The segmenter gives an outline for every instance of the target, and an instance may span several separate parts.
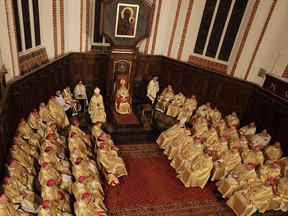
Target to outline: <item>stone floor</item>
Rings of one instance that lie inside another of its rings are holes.
[[[161,132],[165,130],[173,125],[177,122],[176,118],[169,117],[157,111],[154,112],[153,116],[151,116],[151,113],[146,112],[142,118],[142,113],[141,104],[133,104],[133,112],[139,123],[140,124],[134,125],[118,125],[116,124],[111,110],[112,108],[108,106],[105,108],[107,116],[107,121],[103,125],[103,129],[113,137],[114,142],[116,145],[123,144],[150,143],[154,143]],[[93,125],[86,110],[84,118],[84,112],[80,112],[77,117],[72,117],[69,119],[71,123],[76,118],[80,123],[80,128],[88,134],[91,134],[91,129]],[[61,135],[66,135],[64,130]]]

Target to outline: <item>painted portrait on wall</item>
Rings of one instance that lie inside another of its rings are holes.
[[[137,26],[138,17],[139,9],[139,5],[118,3],[117,6],[116,22],[115,27],[115,37],[134,38],[135,38]]]

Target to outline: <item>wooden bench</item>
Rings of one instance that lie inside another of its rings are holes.
[[[145,113],[146,112],[147,112],[151,113],[150,122],[150,124],[154,113],[154,110],[152,106],[150,105],[152,104],[141,104],[142,112],[142,121],[144,119]]]

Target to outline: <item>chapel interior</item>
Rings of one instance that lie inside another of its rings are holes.
[[[77,120],[82,131],[89,135],[96,122],[91,117],[88,105],[97,88],[102,96],[105,109],[106,120],[102,121],[102,130],[109,135],[119,150],[119,156],[127,144],[133,151],[140,151],[137,146],[144,145],[151,154],[164,154],[158,147],[156,141],[160,134],[180,122],[177,118],[155,110],[147,97],[147,85],[157,75],[160,88],[158,95],[170,84],[176,96],[181,91],[186,98],[196,95],[198,107],[209,102],[212,108],[217,107],[223,118],[236,111],[239,120],[238,129],[254,121],[257,126],[257,134],[266,129],[271,137],[269,144],[272,145],[277,141],[281,142],[283,157],[288,157],[288,29],[288,0],[103,0],[1,0],[0,6],[0,98],[0,182],[4,181],[6,174],[5,168],[8,161],[16,130],[22,118],[27,119],[34,108],[38,109],[41,102],[47,103],[56,92],[70,86],[72,94],[77,84],[82,81],[86,89],[88,104],[81,102],[82,108],[77,114],[66,113],[70,124]],[[124,193],[123,189],[130,176],[130,170],[127,166],[128,175],[120,178],[120,187],[103,187],[105,192],[110,202],[117,203],[117,197]],[[119,113],[117,90],[124,86],[129,94],[127,113]],[[163,215],[165,211],[160,209],[149,212],[146,204],[147,212],[126,212],[126,215]],[[67,127],[59,128],[58,133],[68,139],[71,135]],[[106,210],[107,215],[121,215],[121,205],[116,212]],[[170,178],[186,189],[174,173]],[[280,215],[284,212],[270,210],[267,215]],[[107,173],[99,168],[99,175],[104,181]],[[233,211],[228,208],[224,215],[234,215]],[[193,127],[192,123],[187,120],[186,127]],[[176,212],[172,213],[167,210],[166,215],[178,215]],[[125,150],[128,158],[136,159]],[[211,188],[216,188],[215,183],[209,182]],[[179,215],[194,215],[185,212]],[[77,215],[72,208],[71,215]],[[92,143],[97,142],[92,135]],[[165,155],[166,165],[170,165]]]

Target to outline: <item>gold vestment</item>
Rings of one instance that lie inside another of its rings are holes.
[[[129,94],[129,93],[128,89],[124,86],[122,86],[116,91],[115,100],[115,104],[116,112],[120,114],[130,114],[132,111],[132,100]]]
[[[263,183],[265,183],[268,179],[272,178],[272,179],[276,180],[280,178],[282,174],[281,173],[281,167],[274,167],[274,164],[262,165],[264,164],[260,165],[258,169],[257,168],[257,173],[259,180]]]
[[[208,132],[208,123],[206,122],[202,122],[202,121],[199,123],[196,122],[193,127],[194,132],[193,136],[197,138],[200,138],[207,130]]]
[[[88,109],[89,114],[92,121],[92,123],[96,123],[97,121],[106,122],[106,117],[105,108],[103,100],[102,95],[99,94],[98,96],[94,94],[91,98],[90,103]]]
[[[174,98],[175,94],[174,96],[174,92],[171,88],[170,90],[166,87],[162,92],[160,95],[158,100],[155,106],[155,109],[163,113],[164,112],[165,112],[167,108],[170,103]]]
[[[207,155],[208,154],[204,154],[197,160],[196,160],[192,163],[186,168],[178,175],[177,176],[182,182],[185,186],[186,187],[199,187],[203,189],[209,179],[211,171],[213,167],[212,157]]]
[[[212,133],[209,129],[208,131],[206,131],[202,134],[201,138],[203,143],[206,148],[209,148],[212,144],[218,140],[218,135],[216,130],[213,132]]]
[[[106,215],[105,212],[100,206],[96,200],[94,202],[90,201],[87,203],[86,203],[81,200],[74,202],[74,207],[75,213],[77,216],[81,216],[96,215],[101,212],[101,215]]]
[[[28,172],[34,175],[36,175],[36,171],[33,157],[32,157],[28,154],[25,152],[18,146],[18,148],[17,150],[13,150],[13,146],[11,149],[10,154],[14,159],[16,159],[19,164],[20,165],[24,167],[28,170]]]
[[[105,169],[108,173],[116,174],[119,176],[128,175],[127,170],[126,170],[124,161],[119,157],[115,155],[114,155],[106,148],[102,148],[104,149],[99,148],[97,151],[98,160],[99,162]]]
[[[184,103],[183,107],[182,107],[178,116],[177,120],[182,120],[180,119],[186,118],[186,122],[190,122],[189,121],[192,115],[194,110],[196,110],[197,106],[197,101],[196,99],[188,98],[187,98]]]
[[[180,110],[183,105],[186,98],[183,94],[176,94],[172,102],[168,107],[166,114],[167,115],[173,117],[177,117],[180,111]]]
[[[69,137],[71,133],[74,132],[77,134],[77,137],[82,139],[85,143],[91,147],[92,145],[90,140],[89,135],[88,135],[84,132],[77,126],[71,125],[68,130],[69,135]]]
[[[156,142],[160,147],[160,148],[164,149],[170,144],[173,139],[181,134],[185,129],[184,127],[178,124],[175,125],[165,131],[162,132],[157,139]]]
[[[288,189],[287,184],[288,186],[288,177],[286,176],[284,176],[277,181],[275,190],[274,195],[270,204],[269,209],[274,210],[276,211],[281,210],[284,212],[287,212],[288,204]]]
[[[177,173],[179,173],[185,169],[189,164],[194,162],[197,158],[202,157],[203,151],[203,145],[195,142],[191,144],[187,144],[184,148],[182,152],[177,152],[179,153],[175,155],[173,159],[170,163],[171,166],[175,169]]]
[[[76,99],[82,99],[80,98],[86,99],[86,104],[88,104],[88,100],[86,92],[86,88],[85,85],[81,84],[77,84],[74,89],[74,95]]]
[[[229,148],[232,149],[233,147],[237,147],[238,148],[240,153],[249,149],[248,142],[248,140],[241,140],[241,138],[237,138],[239,139],[234,140],[229,143]]]
[[[261,213],[264,213],[269,207],[271,201],[273,197],[273,193],[272,188],[271,186],[265,186],[262,184],[254,186],[250,189],[249,189],[247,193],[241,191],[237,192],[227,201],[227,205],[232,208],[235,213],[239,216],[249,216],[256,212],[257,210]]]
[[[261,151],[257,152],[256,151],[252,149],[249,149],[247,150],[243,152],[242,152],[241,156],[243,163],[246,163],[247,164],[251,162],[255,164],[255,166],[257,166],[263,164],[264,161],[264,157],[262,152]]]
[[[181,137],[178,137],[174,138],[170,145],[168,145],[166,149],[165,149],[163,153],[167,155],[169,160],[172,160],[176,154],[182,151],[186,145],[192,145],[194,142],[194,138],[191,136],[190,135],[188,136],[185,134],[181,135],[179,136]]]
[[[276,161],[277,161],[282,157],[283,153],[282,149],[280,148],[275,148],[274,145],[269,145],[271,146],[267,146],[263,151],[264,156],[265,160],[265,163],[271,164],[275,162]]]
[[[232,171],[237,168],[241,166],[241,158],[238,152],[227,151],[229,152],[224,153],[218,160],[214,162],[211,178],[211,181],[218,180],[220,180],[224,178]]]
[[[42,138],[39,134],[35,133],[34,132],[32,128],[25,122],[23,123],[19,123],[17,130],[19,131],[24,139],[28,140],[29,144],[30,144],[39,148],[40,146],[40,142],[42,139]]]
[[[228,143],[225,139],[225,141],[221,141],[221,139],[219,139],[213,143],[213,144],[207,149],[212,150],[213,159],[214,161],[218,159],[223,153],[224,155],[224,153],[229,151],[228,147]]]
[[[66,103],[69,104],[72,110],[72,114],[77,114],[77,112],[81,110],[81,106],[79,101],[72,98],[72,96],[70,90],[66,89],[64,89],[62,95]]]
[[[67,212],[71,212],[70,201],[71,203],[69,194],[60,188],[59,189],[56,185],[50,186],[45,186],[42,186],[41,192],[41,196],[43,200],[50,200],[53,205],[58,206],[58,208],[60,211]]]
[[[39,113],[37,113],[31,112],[27,118],[27,122],[29,126],[33,129],[37,131],[37,133],[41,136],[43,136],[43,133],[45,129],[47,126],[48,125],[44,124],[42,119]]]
[[[57,122],[56,121],[52,116],[49,110],[46,106],[44,107],[40,106],[39,109],[39,114],[40,116],[47,125],[49,125],[53,122]]]
[[[67,116],[64,110],[59,103],[56,100],[52,101],[51,98],[48,102],[47,107],[48,108],[50,112],[52,117],[55,119],[58,126],[59,127],[63,129],[67,126],[69,125],[69,121]]]
[[[236,116],[232,116],[231,114],[227,116],[226,115],[226,120],[229,127],[233,126],[238,127],[239,126],[239,122],[240,122],[238,117]]]
[[[244,187],[247,187],[257,180],[257,176],[255,170],[256,169],[249,170],[246,168],[246,164],[243,164],[240,168],[233,170],[231,174],[228,177],[224,178],[215,184],[218,186],[218,191],[221,193],[223,198],[230,198],[233,194],[235,192],[240,190]]]
[[[208,120],[213,124],[215,124],[219,122],[222,117],[222,115],[220,111],[218,110],[216,111],[211,109],[208,114]]]

